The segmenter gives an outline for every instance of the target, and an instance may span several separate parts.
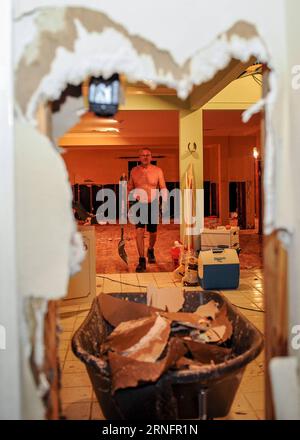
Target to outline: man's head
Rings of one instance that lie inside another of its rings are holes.
[[[148,149],[141,149],[139,153],[139,155],[140,161],[142,166],[149,166],[147,165],[151,164],[152,159],[152,155],[150,150]]]

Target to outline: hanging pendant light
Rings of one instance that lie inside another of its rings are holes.
[[[90,111],[94,113],[100,117],[109,117],[113,116],[117,113],[119,105],[120,93],[120,80],[118,74],[113,74],[109,79],[105,79],[101,76],[96,78],[97,77],[92,77],[90,81],[89,90],[89,105]]]

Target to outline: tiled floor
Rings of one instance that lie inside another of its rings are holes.
[[[69,419],[104,419],[97,402],[84,366],[73,354],[70,345],[71,336],[83,321],[88,313],[88,303],[78,306],[65,306],[60,308],[61,323],[63,330],[61,337],[60,353],[62,372],[62,398],[64,415]],[[229,415],[226,419],[247,420],[264,418],[264,356],[262,352],[259,357],[251,363],[247,367],[242,381]],[[142,291],[147,284],[151,283],[159,287],[174,286],[171,273],[162,273],[124,274],[102,275],[116,281],[121,281],[139,286],[135,287],[124,285],[98,277],[97,280],[97,294],[116,292],[125,292]],[[223,291],[224,295],[234,304],[242,307],[263,310],[263,272],[260,268],[255,270],[242,270],[240,285],[238,291]],[[263,332],[263,326],[264,314],[259,312],[241,309],[242,313]]]
[[[97,273],[127,273],[134,272],[138,260],[135,239],[135,227],[132,225],[125,225],[125,233],[126,251],[128,255],[129,265],[127,266],[121,259],[118,254],[118,245],[120,238],[120,227],[117,225],[96,225],[96,265]],[[155,247],[155,251],[157,259],[157,263],[151,267],[151,272],[170,272],[174,269],[171,257],[170,250],[174,244],[174,241],[179,240],[180,234],[179,225],[159,225],[157,243]],[[240,246],[242,250],[240,257],[240,264],[242,269],[253,269],[262,267],[262,237],[249,230],[240,231]],[[148,233],[145,232],[145,246],[148,246]]]

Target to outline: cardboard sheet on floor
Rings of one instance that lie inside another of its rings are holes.
[[[143,383],[154,382],[158,380],[162,374],[168,370],[179,359],[185,354],[187,350],[185,345],[181,339],[177,338],[172,338],[169,342],[166,356],[161,360],[155,363],[141,362],[121,355],[114,352],[109,352],[108,356],[112,377],[112,391],[113,393],[119,389],[122,389],[130,387],[135,387]]]
[[[124,356],[140,361],[147,362],[155,362],[163,352],[168,342],[171,326],[170,321],[158,315],[139,319],[139,320],[121,323],[109,336],[106,343],[106,348],[118,352]]]
[[[171,312],[175,312],[179,311],[182,307],[184,303],[184,295],[182,287],[174,287],[158,288],[153,285],[148,285],[147,290],[147,305],[166,311]]]

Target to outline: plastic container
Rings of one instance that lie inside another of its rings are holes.
[[[171,254],[173,263],[175,268],[179,266],[180,257],[182,246],[176,246],[176,245],[171,248]]]
[[[90,313],[74,335],[72,341],[72,346],[74,354],[85,363],[94,390],[105,417],[110,420],[161,420],[190,419],[209,419],[227,416],[242,378],[246,365],[258,356],[263,346],[263,337],[259,330],[220,294],[213,292],[185,292],[184,311],[193,312],[198,306],[206,303],[212,299],[221,304],[226,303],[228,308],[228,315],[234,329],[230,344],[236,356],[228,361],[217,365],[209,365],[198,370],[168,371],[155,383],[118,391],[112,396],[110,375],[108,363],[99,357],[99,346],[113,328],[103,319],[97,298],[93,302]],[[130,294],[111,294],[126,300],[146,303],[146,294],[142,293]]]

